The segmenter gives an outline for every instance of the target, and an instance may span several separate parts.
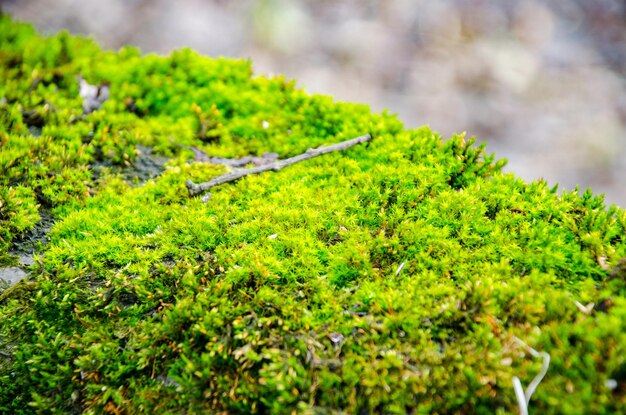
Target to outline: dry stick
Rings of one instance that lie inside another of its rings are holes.
[[[233,181],[245,176],[253,174],[258,174],[267,171],[278,171],[287,166],[325,154],[337,151],[341,151],[355,145],[369,141],[371,136],[367,134],[349,140],[328,146],[324,146],[314,149],[308,149],[305,153],[283,160],[247,169],[238,170],[232,171],[216,177],[206,182],[197,184],[188,179],[186,183],[190,196],[194,196],[216,186]]]

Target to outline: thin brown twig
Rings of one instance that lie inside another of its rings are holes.
[[[287,166],[325,154],[337,151],[342,151],[357,144],[363,143],[371,140],[371,135],[367,134],[352,139],[328,146],[324,146],[314,149],[309,149],[304,153],[290,158],[259,166],[247,169],[235,170],[216,177],[206,182],[197,184],[188,179],[186,183],[190,196],[194,196],[216,186],[233,181],[251,174],[258,174],[267,171],[278,171]]]

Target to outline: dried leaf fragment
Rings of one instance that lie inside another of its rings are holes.
[[[109,90],[110,88],[108,84],[104,83],[100,85],[91,85],[81,77],[79,77],[79,94],[83,101],[83,109],[85,114],[88,114],[99,109],[104,102],[109,99]]]

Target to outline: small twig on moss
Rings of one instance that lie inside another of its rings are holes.
[[[528,386],[525,392],[520,380],[517,376],[514,376],[512,380],[514,389],[520,410],[520,415],[528,415],[528,407],[530,399],[538,386],[548,371],[550,360],[550,355],[545,352],[539,352],[528,345],[520,339],[516,337],[512,338],[521,345],[534,357],[543,359],[542,368],[540,372],[535,377]]]
[[[268,164],[277,161],[279,155],[276,153],[264,153],[261,157],[253,156],[247,156],[235,159],[214,156],[210,156],[204,151],[199,148],[193,146],[189,146],[177,143],[170,136],[170,142],[179,147],[192,151],[194,154],[194,160],[198,162],[204,162],[214,164],[219,164],[236,168],[244,167],[250,164],[257,166]]]
[[[278,171],[287,166],[325,154],[337,151],[341,151],[358,144],[366,142],[371,139],[371,135],[367,134],[352,139],[328,146],[324,146],[314,149],[308,149],[305,153],[283,160],[279,160],[275,162],[251,168],[232,171],[216,177],[206,182],[197,184],[188,179],[186,183],[190,196],[194,196],[211,188],[219,185],[233,181],[248,175],[261,173],[267,171]]]

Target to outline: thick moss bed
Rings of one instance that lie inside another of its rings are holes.
[[[248,61],[206,58],[184,49],[167,57],[141,56],[135,48],[103,52],[92,41],[64,34],[40,38],[31,27],[0,18],[0,254],[3,265],[15,265],[11,244],[35,226],[44,211],[56,220],[30,271],[30,277],[0,294],[0,413],[464,413],[518,413],[512,380],[515,375],[527,386],[542,366],[515,338],[551,356],[550,368],[529,403],[533,413],[617,413],[626,411],[626,213],[589,192],[559,192],[542,181],[527,183],[500,170],[504,164],[460,136],[445,140],[427,128],[407,130],[390,114],[372,114],[366,106],[334,102],[328,97],[308,95],[283,78],[254,77]],[[215,156],[232,158],[274,152],[282,158],[367,133],[373,135],[370,143],[214,188],[208,202],[188,196],[185,180],[204,181],[228,171],[225,166],[195,162],[190,146]],[[147,148],[169,160],[163,173],[144,183],[124,173],[135,168]],[[78,75],[93,86],[110,87],[110,97],[95,111],[86,113],[80,93]]]

